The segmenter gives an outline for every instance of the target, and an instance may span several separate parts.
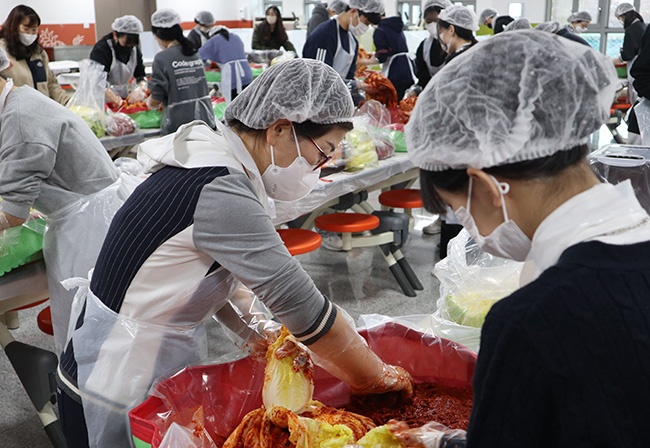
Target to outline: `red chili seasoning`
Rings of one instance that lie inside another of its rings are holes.
[[[411,428],[421,426],[431,421],[436,421],[454,429],[467,429],[472,408],[472,391],[467,389],[451,388],[428,383],[419,383],[414,385],[414,394],[412,399],[404,399],[399,392],[364,396],[353,396],[350,403],[344,407],[345,410],[364,415],[372,419],[377,426],[386,424],[389,420],[394,419],[406,422]]]

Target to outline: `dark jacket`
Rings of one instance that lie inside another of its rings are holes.
[[[431,78],[428,66],[424,57],[424,44],[429,39],[433,40],[429,54],[430,62],[433,67],[441,67],[447,57],[447,55],[441,47],[438,39],[430,37],[421,42],[416,52],[416,76],[418,79],[418,85],[424,88]]]
[[[511,16],[505,15],[501,16],[497,16],[494,21],[493,27],[495,35],[500,33],[503,31],[504,27],[510,23],[515,20]]]
[[[197,26],[190,31],[190,32],[187,37],[197,50],[203,45],[201,37],[202,34],[206,40],[210,40],[210,36],[206,33],[197,29]]]
[[[284,42],[278,41],[272,34],[269,40],[263,42],[263,38],[261,28],[262,24],[258,24],[254,29],[252,40],[252,50],[278,50],[282,47],[287,51],[291,51],[296,52],[295,48],[288,38]]]
[[[567,248],[556,265],[544,271],[538,279],[495,304],[488,313],[481,334],[481,344],[473,380],[475,397],[467,437],[467,448],[486,447],[513,448],[648,447],[647,421],[650,414],[650,309],[648,305],[650,279],[649,242],[615,246],[596,242],[586,242]]]
[[[307,35],[308,36],[322,23],[330,19],[329,13],[322,3],[315,6],[313,10],[312,15],[308,22]]]
[[[400,53],[408,53],[408,48],[405,35],[403,31],[405,25],[400,17],[396,16],[394,17],[384,18],[379,24],[374,32],[373,39],[376,49],[375,55],[380,62],[384,63],[394,55]],[[393,60],[388,78],[397,88],[397,84],[413,83],[412,77],[413,63],[406,57],[402,56]]]
[[[646,28],[646,24],[640,20],[636,20],[625,29],[624,39],[620,54],[621,61],[630,61],[638,55],[641,45],[643,35]]]
[[[574,32],[570,31],[568,28],[562,28],[555,34],[562,37],[582,44],[588,46],[590,46],[588,42],[584,39]]]
[[[343,79],[354,79],[358,50],[358,43],[353,36],[351,42],[349,33],[341,28],[336,20],[328,20],[317,27],[314,31],[307,39],[303,47],[303,58],[318,59],[330,66],[333,66],[334,55],[336,54],[338,38],[336,33],[339,33],[343,49],[349,52],[351,46],[354,53],[354,58],[347,74]]]
[[[641,40],[641,46],[636,60],[631,69],[630,74],[634,79],[633,86],[639,96],[650,99],[650,27],[646,27]]]

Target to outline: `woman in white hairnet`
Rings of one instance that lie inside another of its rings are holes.
[[[81,326],[74,332],[72,343],[63,355],[58,375],[64,404],[63,423],[77,446],[88,446],[81,411],[83,405],[91,446],[122,447],[128,442],[127,411],[144,399],[154,379],[205,358],[202,323],[218,311],[219,320],[228,316],[227,300],[238,304],[244,318],[254,293],[295,337],[321,359],[324,367],[349,384],[356,393],[376,393],[411,389],[411,377],[402,369],[386,365],[370,350],[341,311],[322,295],[296,259],[291,256],[273,226],[271,200],[292,201],[305,197],[318,182],[320,168],[351,127],[354,106],[344,82],[333,69],[318,61],[297,59],[270,67],[230,104],[224,113],[228,128],[219,123],[216,132],[199,121],[183,126],[173,135],[141,144],[139,158],[153,174],[137,189],[115,217],[90,282],[81,287],[81,297],[87,297]],[[265,326],[257,318],[252,321],[259,328]],[[238,323],[228,320],[231,329]]]
[[[591,14],[587,11],[579,11],[570,15],[567,20],[568,24],[563,28],[570,32],[578,34],[585,32],[592,20]]]
[[[467,447],[647,447],[650,441],[645,425],[650,415],[650,281],[650,217],[640,205],[628,181],[616,186],[600,183],[587,162],[589,136],[606,121],[618,81],[610,59],[586,47],[547,33],[529,30],[498,36],[477,45],[470,54],[460,56],[438,73],[420,96],[406,131],[409,153],[414,163],[421,168],[421,189],[428,210],[438,212],[449,205],[480,247],[493,255],[525,262],[519,290],[495,304],[486,317],[474,379],[474,404],[467,435]],[[574,99],[568,107],[566,97]]]
[[[446,8],[453,6],[449,0],[427,0],[424,5],[424,12],[423,17],[425,29],[429,32],[429,36],[421,42],[416,51],[416,75],[418,79],[417,85],[424,88],[433,75],[439,71],[448,55],[442,49],[439,42],[437,25],[440,13]]]
[[[488,8],[483,10],[478,19],[478,24],[486,26],[493,30],[495,35],[500,33],[505,29],[503,28],[514,20],[514,18],[508,15],[499,15],[496,9]]]
[[[439,16],[437,29],[438,37],[441,47],[448,55],[445,61],[445,65],[461,54],[469,49],[477,43],[474,33],[479,28],[476,24],[476,17],[473,11],[465,6],[458,5],[444,9]]]
[[[111,26],[112,32],[104,36],[94,45],[90,55],[90,59],[102,64],[108,74],[107,79],[109,86],[106,92],[106,99],[115,106],[119,106],[123,98],[127,98],[132,104],[145,99],[146,77],[142,54],[139,45],[139,37],[143,30],[142,22],[136,17],[132,15],[127,15],[115,19]],[[134,77],[137,84],[130,89],[129,83]]]
[[[581,37],[574,33],[569,31],[561,26],[560,22],[554,21],[549,21],[538,24],[534,29],[538,31],[549,32],[547,33],[555,34],[582,44],[590,47],[589,43]]]
[[[161,134],[165,135],[176,131],[180,125],[188,123],[194,120],[202,120],[210,126],[215,128],[215,119],[206,81],[203,62],[197,53],[197,49],[184,35],[180,25],[182,21],[179,13],[171,9],[161,9],[151,14],[152,32],[162,51],[156,54],[153,62],[151,79],[149,85],[151,94],[147,101],[147,106],[151,109],[163,108],[161,124]]]
[[[201,48],[210,38],[210,32],[214,26],[215,22],[213,14],[208,11],[199,11],[195,16],[194,21],[196,25],[190,32],[187,37],[190,42],[192,42],[197,50]]]

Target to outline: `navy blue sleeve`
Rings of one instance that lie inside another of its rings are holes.
[[[386,33],[382,30],[378,28],[374,33],[373,38],[374,44],[376,48],[375,56],[379,61],[380,63],[384,63],[394,53],[390,46]]]
[[[309,58],[319,60],[330,66],[333,66],[333,61],[337,48],[337,39],[336,32],[338,32],[338,23],[334,20],[330,20],[318,26],[307,39],[303,48],[303,58]]]
[[[354,57],[346,78],[347,79],[354,79],[357,67],[357,63],[358,53],[359,44],[357,40],[353,39],[355,46],[354,53]]]

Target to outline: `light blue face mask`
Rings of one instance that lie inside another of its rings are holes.
[[[467,207],[461,207],[454,212],[459,221],[470,234],[479,247],[486,252],[498,257],[520,261],[524,261],[527,257],[532,245],[531,241],[514,221],[509,219],[505,203],[505,196],[510,190],[510,185],[504,182],[500,182],[492,176],[490,176],[497,186],[501,196],[501,201],[504,218],[504,223],[500,224],[493,232],[486,236],[482,236],[477,228],[476,223],[470,212],[471,198],[473,184],[473,180],[470,176]]]

